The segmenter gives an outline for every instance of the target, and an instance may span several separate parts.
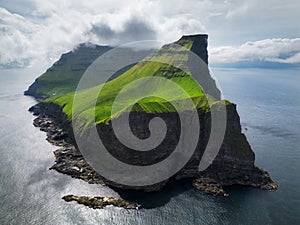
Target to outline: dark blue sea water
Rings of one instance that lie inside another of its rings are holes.
[[[248,187],[232,187],[228,189],[231,197],[225,198],[209,196],[193,189],[188,182],[175,186],[170,184],[163,192],[152,194],[135,196],[148,208],[137,211],[131,211],[110,207],[100,210],[93,210],[78,204],[65,202],[60,198],[66,194],[89,195],[103,195],[118,196],[119,194],[109,188],[96,185],[90,185],[80,180],[73,179],[67,176],[48,169],[53,163],[54,159],[52,151],[56,149],[45,140],[45,133],[41,132],[32,125],[33,116],[26,110],[35,103],[34,99],[22,95],[27,86],[43,71],[29,69],[25,70],[0,70],[0,144],[0,225],[13,224],[17,225],[28,224],[111,224],[180,225],[219,224],[300,224],[300,128],[300,70],[288,70],[212,69],[218,80],[225,97],[237,104],[242,123],[243,130],[256,154],[256,164],[269,172],[274,180],[279,183],[279,190],[275,192],[270,192]]]

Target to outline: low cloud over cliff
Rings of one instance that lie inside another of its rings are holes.
[[[211,46],[210,61],[223,63],[242,60],[254,60],[258,59],[288,63],[299,63],[299,47],[300,27],[298,22],[300,2],[296,0],[285,2],[278,0],[267,0],[263,2],[256,0],[251,1],[241,0],[211,1],[205,0],[201,1],[195,0],[177,0],[175,5],[172,0],[153,0],[141,1],[137,0],[85,1],[55,0],[49,1],[27,0],[0,0],[0,67],[24,67],[28,66],[36,61],[50,64],[57,60],[62,53],[70,50],[79,43],[86,42],[115,45],[134,41],[154,39],[167,42],[174,41],[185,34],[209,33],[209,45]],[[246,42],[250,40],[254,42]]]

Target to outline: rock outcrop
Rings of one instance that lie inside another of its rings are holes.
[[[198,189],[212,194],[226,196],[227,194],[222,187],[237,184],[251,186],[268,190],[274,190],[278,187],[276,183],[272,181],[268,173],[256,167],[254,163],[255,156],[244,134],[241,133],[241,127],[235,104],[229,104],[227,107],[227,129],[223,143],[217,156],[212,163],[205,171],[199,172],[198,167],[202,156],[204,152],[210,129],[210,113],[198,110],[201,125],[202,123],[198,146],[193,156],[187,164],[173,177],[174,179],[195,178],[193,185]],[[148,191],[156,191],[161,189],[165,185],[167,181],[159,183],[154,185],[142,187],[130,187],[114,183],[105,179],[95,172],[86,162],[81,154],[76,148],[76,142],[72,139],[73,135],[71,125],[68,121],[60,106],[53,103],[46,103],[42,102],[29,109],[36,115],[40,115],[34,120],[34,125],[41,128],[41,130],[47,132],[47,140],[52,143],[63,148],[59,149],[54,152],[56,160],[54,165],[50,168],[71,176],[75,178],[82,179],[90,183],[96,183],[126,189],[132,189]],[[167,134],[165,143],[162,143],[159,148],[143,154],[132,151],[118,141],[113,132],[111,124],[102,124],[97,127],[99,134],[110,153],[122,161],[138,165],[152,164],[165,158],[172,152],[172,145],[176,144],[181,131],[177,129],[179,121],[175,113],[168,113],[160,115],[139,112],[131,114],[132,131],[140,137],[144,137],[148,135],[147,131],[148,121],[155,116],[160,116],[168,124],[168,128],[171,128],[171,133]],[[133,121],[141,121],[137,124]]]
[[[24,93],[25,95],[32,96],[39,100],[42,100],[55,95],[64,94],[75,91],[80,80],[87,69],[97,58],[114,49],[112,46],[101,46],[88,43],[78,45],[73,51],[62,54],[59,60],[54,63],[49,69],[34,81]],[[154,50],[134,50],[127,48],[118,47],[117,52],[125,57],[132,58],[136,57],[141,58],[151,53]],[[101,68],[96,72],[98,72],[95,77],[90,77],[89,82],[86,82],[82,88],[88,88],[106,82],[101,73],[107,73],[108,68]],[[110,80],[117,77],[135,65],[134,63],[122,68],[113,74],[109,79]]]
[[[255,155],[241,129],[240,120],[235,104],[226,102],[226,114],[227,116],[225,136],[219,152],[207,169],[203,171],[199,171],[199,164],[203,156],[210,136],[211,128],[211,109],[198,108],[197,111],[201,126],[197,146],[193,155],[187,164],[170,179],[175,179],[194,178],[193,183],[194,187],[207,193],[216,195],[229,196],[223,188],[234,184],[251,186],[269,190],[274,190],[278,187],[276,183],[272,181],[268,173],[260,169],[255,166]],[[149,191],[156,191],[162,189],[168,180],[153,185],[133,187],[114,183],[105,179],[95,172],[87,163],[77,148],[72,126],[71,121],[69,121],[67,115],[63,113],[63,106],[57,104],[52,102],[40,102],[29,110],[39,117],[34,121],[34,125],[40,128],[47,133],[47,140],[56,145],[64,147],[55,152],[56,164],[50,168],[77,178],[82,179],[90,183],[97,183],[125,189],[131,189]],[[177,143],[180,136],[180,120],[176,112],[151,113],[143,111],[134,111],[129,114],[129,122],[133,134],[139,138],[143,139],[149,137],[149,121],[155,117],[159,117],[163,119],[167,126],[167,133],[165,138],[161,144],[156,148],[147,152],[142,152],[134,151],[123,145],[115,135],[110,121],[107,123],[101,123],[95,126],[102,140],[104,145],[113,156],[123,162],[133,165],[151,165],[160,161],[168,157],[172,152]],[[209,94],[216,99],[220,99],[220,92],[217,88],[214,81],[209,75],[207,64],[208,63],[207,46],[207,35],[194,35],[190,36],[183,36],[180,40],[174,43],[182,45],[189,45],[188,43],[192,40],[191,50],[204,61],[206,65],[203,69],[201,78],[205,81],[205,85],[202,89],[207,89]],[[83,141],[89,140],[88,144],[92,149],[94,142],[89,138],[90,132],[88,127],[82,133],[81,137]],[[197,73],[197,68],[193,66],[194,62],[189,59],[188,63],[192,75]],[[68,197],[67,200],[75,200],[79,202],[94,201],[90,199],[74,197]],[[111,120],[120,120],[122,117],[127,116],[128,112],[124,111],[117,117]],[[167,44],[162,50],[169,51]],[[100,199],[100,205],[103,206],[103,199]],[[218,103],[211,107],[219,107]]]
[[[82,196],[66,195],[68,196],[64,196],[63,198],[66,202],[75,201],[79,203],[94,209],[101,209],[107,206],[112,206],[121,207],[127,209],[137,209],[140,207],[135,203],[129,202],[122,199],[110,197],[96,197]]]

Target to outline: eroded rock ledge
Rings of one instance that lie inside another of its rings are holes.
[[[271,179],[268,173],[265,171],[259,168],[255,167],[255,169],[253,169],[252,173],[247,175],[247,174],[240,178],[228,179],[227,181],[225,180],[220,181],[215,175],[211,176],[212,175],[204,176],[198,178],[193,181],[193,186],[197,189],[209,194],[211,194],[217,196],[222,196],[227,197],[230,195],[222,188],[224,187],[233,185],[237,185],[250,186],[258,188],[265,190],[276,190],[278,189],[278,185],[274,182]],[[239,171],[234,171],[233,169],[232,173],[239,173]]]
[[[35,127],[39,127],[41,131],[46,132],[47,136],[46,140],[52,144],[60,147],[62,147],[54,151],[55,160],[55,164],[48,169],[53,169],[59,172],[70,176],[74,178],[81,179],[89,183],[97,184],[106,185],[106,183],[86,162],[80,152],[72,145],[67,133],[63,129],[62,123],[60,123],[61,127],[59,126],[57,121],[51,116],[42,111],[40,107],[36,105],[30,108],[29,111],[33,112],[33,114],[37,116],[34,120],[33,123]],[[130,202],[122,199],[110,197],[92,196],[82,196],[68,195],[61,198],[67,202],[75,201],[79,204],[83,204],[84,205],[94,209],[101,209],[106,206],[110,205],[127,209],[138,209],[139,205],[136,203]]]
[[[195,154],[189,163],[173,177],[176,179],[189,178],[194,178],[193,187],[210,194],[222,196],[229,196],[223,188],[224,187],[237,184],[251,186],[268,190],[276,190],[279,186],[273,182],[267,172],[254,166],[254,154],[244,135],[241,132],[239,118],[234,105],[232,104],[227,107],[228,121],[227,130],[222,147],[218,155],[212,164],[204,171],[200,173],[197,169],[198,163],[204,150],[202,146],[209,133],[203,128],[201,139],[202,139],[202,145],[199,144]],[[86,162],[81,154],[73,144],[71,129],[70,125],[62,111],[60,106],[52,103],[44,103],[42,102],[30,108],[34,115],[38,116],[34,121],[34,125],[47,133],[47,140],[53,144],[62,147],[54,152],[56,163],[49,169],[54,169],[57,171],[85,181],[89,183],[95,183],[104,185],[108,185],[124,189],[130,189],[128,187],[112,183],[106,180],[95,172]],[[142,187],[144,191],[155,191],[160,190],[167,181],[162,183],[146,187]],[[202,124],[209,120],[209,116],[201,112]],[[110,135],[110,131],[107,127],[102,130]],[[239,148],[242,153],[237,151],[235,148]],[[114,140],[107,139],[113,144]],[[141,117],[136,119],[141,122]],[[143,117],[146,115],[135,115]]]
[[[101,209],[105,207],[110,205],[127,209],[138,209],[139,207],[139,205],[135,203],[130,202],[122,199],[111,197],[98,197],[100,196],[95,197],[85,196],[80,196],[68,195],[61,198],[63,199],[67,202],[74,201],[94,209]]]

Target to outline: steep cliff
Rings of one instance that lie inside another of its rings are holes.
[[[197,145],[194,153],[188,162],[174,175],[170,179],[194,178],[193,184],[196,188],[213,194],[226,195],[222,187],[235,184],[248,185],[265,189],[276,189],[277,185],[272,181],[268,173],[256,167],[254,163],[255,159],[254,153],[241,130],[240,120],[234,104],[227,101],[220,101],[220,92],[217,88],[214,81],[210,76],[207,65],[208,61],[207,46],[207,35],[182,36],[175,44],[185,47],[180,49],[171,44],[163,46],[160,50],[151,54],[143,61],[133,66],[116,78],[102,85],[87,89],[79,93],[79,99],[85,99],[73,108],[74,94],[60,95],[52,97],[30,109],[39,117],[35,124],[48,132],[48,137],[51,141],[59,136],[58,140],[53,141],[59,145],[67,143],[66,148],[56,152],[56,164],[52,167],[58,171],[94,183],[101,183],[128,189],[139,189],[148,191],[159,190],[168,180],[148,186],[128,186],[109,181],[97,174],[86,162],[78,150],[69,145],[76,145],[74,138],[74,131],[80,133],[79,139],[92,149],[97,149],[90,130],[96,128],[106,149],[117,159],[127,164],[142,166],[151,165],[166,159],[173,151],[181,135],[179,112],[170,103],[179,102],[182,107],[182,111],[196,110],[201,125]],[[167,133],[162,143],[152,150],[141,152],[133,150],[120,142],[112,127],[113,122],[125,118],[129,118],[130,129],[135,136],[141,139],[149,138],[149,121],[157,116],[163,119],[167,127]],[[153,95],[164,93],[169,98],[170,102],[157,98],[152,97],[144,98],[136,102],[130,93],[138,93],[140,87],[132,87],[128,92],[124,92],[125,96],[129,96],[122,104],[122,110],[113,115],[111,113],[113,103],[120,90],[133,81],[147,77],[162,77],[172,81],[184,89],[194,104],[193,108],[185,108],[186,102],[185,96],[173,90],[166,82],[148,83],[143,89],[150,89]],[[203,171],[199,171],[199,164],[204,154],[211,133],[212,119],[212,111],[216,110],[223,110],[226,115],[226,128],[224,138],[220,150],[208,168]],[[196,59],[187,54],[190,50],[204,62],[200,69],[195,65]],[[78,127],[72,127],[71,119],[81,121]],[[100,87],[103,91],[98,95],[94,95]],[[54,125],[50,129],[45,120]],[[185,71],[178,69],[175,65],[180,65]],[[200,76],[201,87],[197,82]],[[92,108],[94,100],[97,106]],[[57,133],[61,128],[64,133]],[[225,108],[219,107],[223,104]]]
[[[24,93],[26,95],[32,96],[38,99],[45,99],[52,96],[64,94],[75,91],[80,80],[87,68],[99,57],[103,55],[115,47],[109,46],[102,46],[96,45],[89,43],[83,43],[75,47],[72,51],[62,54],[59,60],[54,63],[49,69],[35,80]],[[119,53],[124,55],[124,57],[133,57],[136,55],[141,55],[141,57],[145,55],[150,54],[152,50],[144,50],[134,51],[128,48],[119,47]],[[102,71],[100,67],[98,72],[97,77],[91,77],[90,81],[86,83],[83,88],[87,88],[95,86],[102,83],[107,81],[101,78],[101,74],[107,72],[107,67]],[[121,74],[132,67],[134,65],[128,65],[127,67],[123,68],[115,73],[111,78],[112,79],[119,76]]]
[[[78,83],[82,75],[91,63],[97,58],[112,48],[108,46],[100,46],[88,44],[79,44],[74,50],[67,53],[63,54],[58,61],[53,64],[46,72],[36,79],[34,83],[23,93],[26,95],[33,96],[37,98],[46,98],[56,94],[62,94],[70,92],[75,91]]]

